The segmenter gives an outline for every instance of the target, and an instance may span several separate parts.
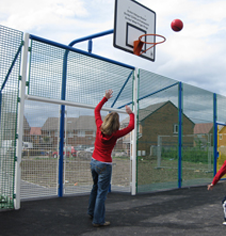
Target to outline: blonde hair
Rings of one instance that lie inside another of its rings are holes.
[[[102,124],[101,128],[101,132],[106,135],[110,135],[118,130],[119,130],[120,125],[119,121],[119,117],[118,113],[114,112],[110,113],[105,117],[105,118]]]

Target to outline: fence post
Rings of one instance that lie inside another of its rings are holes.
[[[20,200],[21,170],[21,163],[22,149],[23,131],[24,111],[25,91],[26,86],[27,70],[28,53],[29,39],[29,35],[27,32],[24,37],[24,46],[22,52],[22,60],[21,73],[22,77],[21,79],[19,93],[20,101],[18,104],[18,133],[17,131],[18,136],[16,152],[17,160],[15,163],[15,191],[16,197],[14,201],[15,210],[20,208]]]
[[[133,93],[133,111],[135,116],[134,129],[132,133],[132,153],[131,157],[132,165],[132,176],[131,191],[131,195],[136,195],[136,179],[137,161],[137,125],[139,125],[138,118],[138,82],[139,76],[138,74],[139,72],[137,68],[135,68],[134,73]]]
[[[214,166],[213,171],[214,175],[216,174],[217,170],[217,160],[218,156],[217,147],[217,95],[215,92],[213,95],[213,118],[214,134]]]
[[[178,188],[181,188],[182,182],[182,130],[183,116],[182,118],[183,110],[183,87],[182,82],[179,82],[178,87],[178,125],[179,123],[178,128]]]

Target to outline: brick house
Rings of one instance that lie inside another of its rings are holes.
[[[67,144],[72,146],[83,145],[90,146],[94,145],[96,129],[95,120],[93,116],[81,116],[77,118],[72,117],[68,117],[65,121],[65,126],[67,131],[65,136],[64,137]],[[49,117],[44,124],[41,129],[41,133],[42,137],[44,143],[46,143],[56,149],[58,143],[59,135],[59,128],[60,124],[59,122],[59,118],[55,117]]]
[[[34,145],[38,145],[42,143],[41,127],[31,127],[30,131],[30,135],[32,142]]]
[[[197,123],[199,124],[195,124],[194,131],[194,136],[195,134],[194,142],[195,140],[194,146],[199,146],[204,147],[208,145],[213,146],[213,123]],[[225,140],[226,142],[226,139]]]
[[[157,155],[152,153],[152,148],[156,148],[160,139],[161,141],[161,145],[168,147],[172,147],[178,145],[178,108],[170,101],[160,103],[151,105],[143,109],[139,109],[139,116],[138,139],[138,149],[145,155]],[[189,146],[193,146],[193,139],[192,134],[193,136],[194,123],[183,113],[183,142]],[[123,121],[124,126],[128,125],[129,117]],[[124,143],[127,144],[129,136],[125,136]]]

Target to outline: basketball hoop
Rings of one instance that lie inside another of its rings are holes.
[[[166,40],[167,39],[163,36],[158,34],[144,34],[142,35],[138,38],[139,39],[134,41],[134,46],[133,50],[134,54],[139,56],[140,55],[144,53],[148,50],[157,45],[158,44],[164,43]],[[141,40],[141,39],[146,36],[156,36],[161,38],[164,40],[157,42],[146,42]],[[151,44],[152,46],[141,52],[143,45],[144,44]]]

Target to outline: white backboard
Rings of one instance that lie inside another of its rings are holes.
[[[133,42],[138,39],[140,35],[147,34],[156,34],[156,13],[150,9],[134,0],[115,0],[115,8],[114,31],[114,39],[113,43],[114,47],[121,49],[128,52],[133,53]],[[149,50],[141,55],[141,57],[154,61],[155,59],[155,46]],[[150,36],[148,37],[143,37],[141,41],[155,42],[155,36]],[[152,45],[144,45],[142,50],[144,50]]]

